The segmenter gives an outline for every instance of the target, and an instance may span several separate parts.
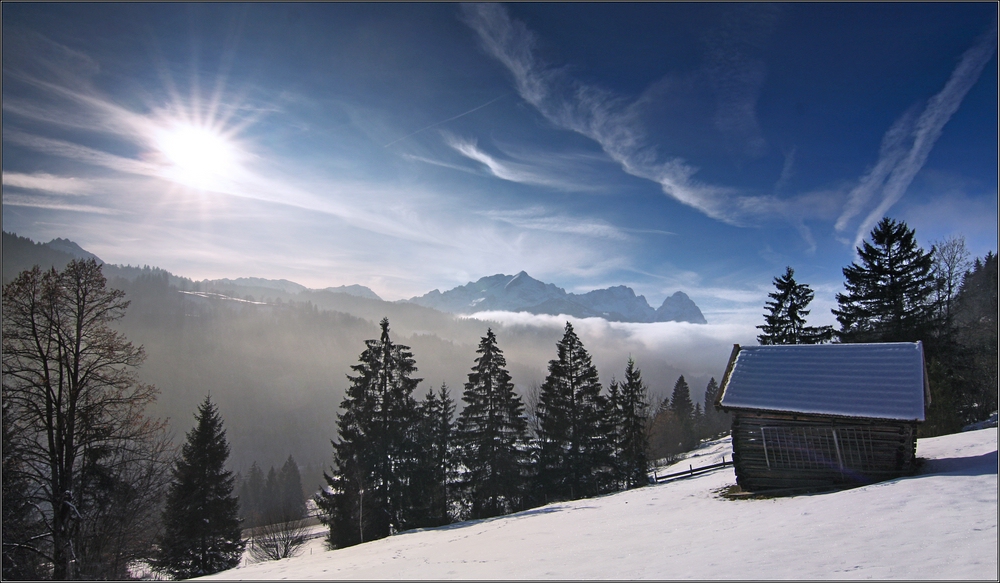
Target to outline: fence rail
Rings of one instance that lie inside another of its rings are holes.
[[[702,466],[698,468],[694,468],[689,464],[689,470],[658,476],[654,467],[653,475],[655,483],[661,483],[700,475],[713,470],[734,465],[731,458],[728,462],[723,455],[723,461],[719,463]]]

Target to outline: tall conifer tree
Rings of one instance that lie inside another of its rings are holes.
[[[241,559],[245,543],[241,538],[238,499],[233,495],[234,477],[224,466],[230,454],[222,419],[215,405],[207,396],[196,413],[196,426],[189,432],[180,457],[175,464],[163,514],[164,532],[154,564],[157,569],[178,579],[182,579],[211,574],[237,566]]]
[[[618,383],[613,382],[609,388],[610,396],[609,400],[616,403],[614,417],[616,432],[616,467],[625,488],[633,488],[648,483],[647,472],[647,460],[648,438],[647,434],[648,412],[647,388],[642,380],[640,370],[636,368],[634,360],[630,357],[627,362],[624,382]]]
[[[465,385],[463,400],[466,404],[458,420],[458,439],[461,463],[465,469],[463,488],[471,518],[483,518],[505,514],[521,509],[524,501],[527,469],[526,446],[527,423],[523,416],[524,405],[516,393],[502,352],[497,345],[495,334],[489,328],[486,336],[482,338],[477,351],[479,355]]]
[[[417,418],[416,403],[412,395],[420,379],[410,377],[417,369],[409,347],[393,343],[389,336],[389,321],[386,317],[380,322],[381,334],[379,340],[368,340],[357,365],[351,366],[356,376],[348,375],[351,384],[341,405],[343,412],[338,415],[339,442],[333,442],[335,466],[331,474],[323,473],[331,489],[318,495],[317,502],[331,528],[329,543],[338,548],[384,537],[409,527],[410,480],[416,460],[415,425]]]
[[[694,407],[690,395],[690,388],[683,375],[681,375],[676,382],[671,397],[669,407],[681,429],[681,446],[683,450],[690,450],[698,442],[694,432]]]
[[[805,325],[805,316],[809,315],[809,310],[805,309],[814,297],[814,293],[807,285],[797,283],[794,279],[794,270],[790,267],[786,267],[785,275],[773,279],[776,291],[768,294],[772,301],[766,302],[765,307],[768,311],[764,316],[766,324],[756,327],[762,330],[762,334],[757,337],[760,345],[814,344],[829,341],[834,334],[831,326],[814,327]]]
[[[416,440],[418,453],[411,483],[412,524],[414,528],[440,526],[452,522],[451,504],[453,496],[451,491],[455,466],[453,449],[454,433],[454,414],[455,406],[446,384],[442,383],[437,393],[431,388],[418,406],[419,417]]]
[[[247,476],[242,482],[239,489],[240,513],[241,517],[244,521],[244,527],[250,527],[260,525],[264,512],[264,498],[265,476],[255,460],[251,466]]]
[[[861,262],[844,268],[846,294],[837,294],[839,309],[832,310],[842,328],[836,333],[841,342],[888,342],[928,340],[935,327],[933,249],[926,253],[917,245],[914,232],[904,223],[884,217],[870,233],[871,244],[866,239],[857,250]]]
[[[276,500],[279,505],[278,518],[283,522],[302,519],[306,513],[305,497],[303,491],[300,472],[298,466],[293,457],[289,456],[278,473],[278,487],[279,495]]]
[[[549,361],[549,371],[540,391],[539,415],[541,432],[538,468],[538,478],[541,491],[549,498],[578,498],[600,493],[602,486],[607,483],[606,473],[611,463],[609,432],[606,422],[606,403],[601,391],[597,369],[593,365],[589,354],[575,333],[571,324],[567,322],[563,338],[557,344],[557,359]]]
[[[703,410],[704,424],[708,437],[713,437],[721,433],[728,431],[730,420],[728,414],[716,410],[715,404],[719,391],[719,387],[713,376],[707,384],[704,396],[704,405]]]

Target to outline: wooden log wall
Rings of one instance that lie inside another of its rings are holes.
[[[861,485],[911,474],[915,468],[916,426],[912,423],[856,418],[844,418],[757,412],[734,411],[732,430],[734,468],[738,483],[744,490],[753,491],[788,488],[820,489],[845,485]]]

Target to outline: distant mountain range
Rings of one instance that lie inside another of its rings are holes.
[[[411,298],[409,302],[447,312],[459,314],[469,314],[486,311],[523,311],[535,314],[568,315],[579,317],[599,317],[610,321],[629,322],[687,322],[703,324],[707,322],[697,305],[685,294],[679,291],[667,298],[659,308],[653,309],[642,295],[637,296],[628,286],[616,286],[580,294],[569,293],[553,284],[538,281],[522,271],[516,275],[496,274],[444,292],[434,290],[422,296]]]
[[[487,311],[522,311],[534,314],[567,315],[581,318],[596,317],[619,322],[687,322],[701,324],[708,323],[699,308],[687,295],[680,291],[665,299],[659,308],[653,309],[642,294],[638,296],[628,286],[616,286],[580,294],[571,293],[550,283],[540,282],[522,271],[516,275],[497,274],[442,292],[436,289],[424,295],[401,301],[453,314],[469,314]],[[58,238],[46,243],[34,243],[30,239],[3,232],[3,281],[8,282],[23,269],[29,269],[33,264],[61,269],[73,258],[94,259],[102,263],[101,259],[69,240]],[[314,290],[284,279],[274,280],[252,277],[193,281],[166,273],[172,284],[185,280],[205,292],[221,292],[236,296],[252,294],[257,297],[269,296],[271,290],[291,297],[304,292],[323,291],[382,301],[380,297],[367,287],[359,285],[340,286]],[[137,267],[105,264],[105,275],[133,280],[144,271]]]

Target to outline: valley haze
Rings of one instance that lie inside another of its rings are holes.
[[[315,470],[330,463],[330,440],[336,437],[336,414],[348,383],[346,378],[368,339],[378,337],[378,320],[388,316],[393,340],[412,347],[421,382],[416,397],[446,382],[461,408],[461,392],[474,361],[479,340],[491,327],[497,335],[518,393],[524,396],[544,379],[567,321],[571,322],[600,372],[602,385],[623,376],[627,358],[634,357],[655,403],[668,395],[680,374],[690,382],[693,399],[699,400],[710,378],[721,380],[733,343],[755,343],[755,329],[735,324],[615,321],[604,317],[515,311],[519,297],[509,282],[527,283],[530,288],[559,298],[576,297],[555,286],[532,279],[523,272],[516,276],[496,275],[439,295],[447,297],[464,294],[486,282],[496,282],[491,305],[510,309],[446,312],[411,301],[386,302],[365,286],[353,285],[315,290],[288,280],[243,277],[196,281],[155,268],[103,264],[110,285],[123,288],[132,304],[120,326],[130,340],[145,347],[148,359],[138,371],[141,378],[162,390],[152,413],[169,417],[177,436],[188,430],[196,404],[209,392],[224,415],[232,449],[232,467],[245,470],[255,460],[264,466],[281,463],[289,453]],[[43,245],[4,231],[3,236],[3,282],[35,264],[60,269],[71,259],[102,259],[69,239],[58,238]],[[610,290],[631,301],[618,311],[646,303],[625,287]]]

